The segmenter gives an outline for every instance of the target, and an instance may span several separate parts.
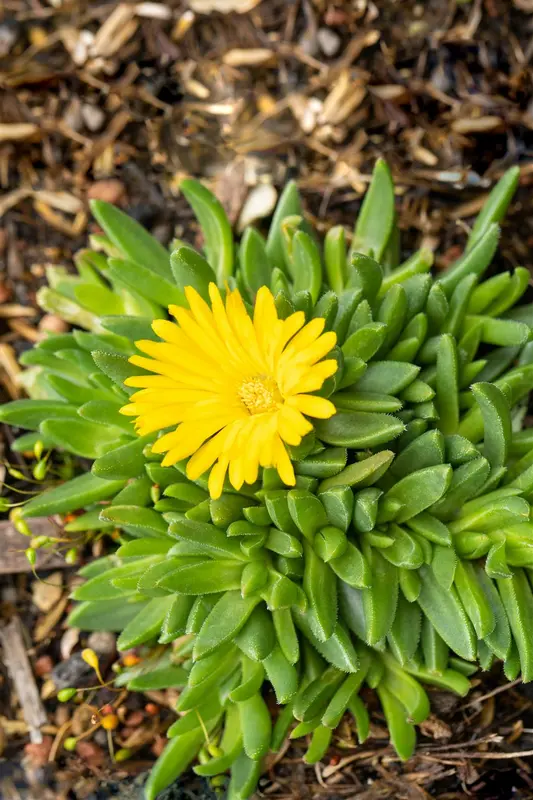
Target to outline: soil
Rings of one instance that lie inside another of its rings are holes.
[[[260,228],[271,212],[271,192],[260,191],[266,184],[278,191],[289,178],[297,178],[307,212],[322,232],[337,223],[351,227],[378,155],[386,158],[394,174],[404,255],[425,244],[438,252],[437,269],[454,259],[487,192],[508,166],[521,165],[520,186],[503,227],[498,267],[523,265],[532,270],[533,98],[533,0],[232,0],[202,0],[125,3],[78,0],[0,0],[0,383],[3,399],[18,397],[16,355],[61,321],[41,314],[34,299],[49,264],[70,266],[73,255],[97,229],[87,210],[90,197],[113,201],[141,222],[166,244],[176,236],[197,244],[197,227],[178,187],[183,176],[200,177],[219,197],[236,226],[253,203]],[[423,726],[416,755],[403,765],[388,745],[383,720],[371,692],[367,699],[373,711],[372,738],[358,748],[349,722],[342,722],[327,760],[315,768],[303,765],[299,742],[272,760],[260,783],[259,794],[276,798],[348,797],[369,800],[381,798],[533,798],[533,691],[527,686],[507,683],[499,669],[476,678],[476,686],[466,701],[432,691],[434,715]],[[3,667],[0,677],[0,797],[68,798],[138,797],[141,775],[159,753],[175,696],[170,693],[124,696],[115,749],[133,736],[132,758],[118,765],[110,759],[108,739],[96,730],[77,755],[53,748],[62,726],[71,721],[88,732],[92,723],[75,704],[57,705],[50,675],[77,656],[89,637],[67,633],[64,625],[74,570],[60,570],[59,617],[36,594],[29,569],[1,576],[2,619],[20,618],[32,672],[48,720],[43,744],[30,744],[20,702]],[[4,428],[0,436],[5,458],[26,474],[32,463],[8,451],[12,433]],[[209,788],[189,777],[175,797],[195,797]],[[102,689],[93,699],[97,707],[111,702]],[[84,557],[99,555],[110,543],[99,542]],[[112,645],[106,662],[108,673],[116,659]],[[13,477],[9,484],[21,489],[27,484]]]

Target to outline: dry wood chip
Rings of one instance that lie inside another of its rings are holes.
[[[452,130],[458,133],[463,133],[463,134],[484,132],[492,130],[503,124],[503,121],[501,117],[493,115],[481,116],[483,117],[460,119],[454,120],[451,125]]]
[[[76,237],[80,235],[86,227],[88,219],[86,212],[79,210],[72,222],[68,220],[61,214],[54,210],[44,202],[34,198],[34,206],[35,210],[48,224],[70,237]]]
[[[0,377],[8,393],[12,399],[17,399],[22,393],[18,383],[18,377],[22,371],[17,359],[14,349],[8,344],[4,343],[0,343],[0,366],[4,373]],[[0,565],[0,573],[3,568]]]
[[[37,190],[33,192],[33,197],[37,200],[42,202],[54,208],[67,213],[75,214],[83,209],[83,204],[80,199],[68,192],[62,191]]]
[[[150,2],[139,2],[134,8],[136,15],[142,17],[163,20],[169,20],[172,16],[172,12],[170,8],[162,3]]]
[[[40,729],[47,721],[47,716],[41,701],[26,650],[22,627],[19,618],[15,616],[6,624],[0,627],[0,640],[3,652],[2,657],[12,680],[22,708],[25,722],[30,730],[30,737],[33,742],[42,742],[42,737]]]
[[[34,630],[33,637],[35,642],[39,642],[45,639],[51,632],[55,626],[60,620],[69,602],[69,597],[66,593],[49,612],[42,618],[38,620]]]
[[[214,11],[226,14],[233,12],[243,14],[255,8],[262,0],[189,0],[189,7],[194,11],[201,14],[208,14]]]
[[[195,19],[195,15],[193,11],[189,9],[182,14],[176,22],[172,31],[171,37],[174,42],[180,41],[190,29],[194,23]]]
[[[20,187],[1,196],[0,197],[0,219],[7,211],[32,194],[31,188],[27,187]]]
[[[334,125],[341,123],[361,104],[365,97],[367,89],[355,80],[354,80],[349,70],[344,70],[334,84],[330,92],[324,101],[320,118],[320,123],[327,123]]]
[[[236,48],[227,52],[222,59],[225,64],[235,67],[260,65],[272,60],[275,55],[274,51],[266,48],[258,48],[242,49]]]
[[[370,92],[385,101],[395,101],[404,100],[409,97],[408,92],[404,86],[396,84],[384,84],[386,85],[370,86],[369,88]]]
[[[134,19],[135,13],[135,7],[122,3],[116,7],[105,21],[97,32],[90,48],[90,55],[93,57],[109,57],[117,53],[124,44],[133,36],[137,29],[139,23]]]
[[[39,126],[32,123],[0,123],[0,142],[22,140],[30,138],[39,132]]]
[[[34,343],[36,343],[46,338],[46,334],[40,332],[27,323],[20,319],[15,318],[8,320],[8,324],[11,330],[28,341]]]
[[[0,305],[0,318],[11,319],[11,318],[30,317],[35,317],[37,313],[37,309],[30,307],[12,303],[5,303]]]
[[[183,86],[186,91],[196,97],[203,100],[207,99],[209,97],[210,93],[209,89],[204,85],[197,80],[193,78],[188,78],[183,81]]]

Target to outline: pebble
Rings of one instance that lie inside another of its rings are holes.
[[[150,749],[153,755],[157,758],[161,755],[168,741],[162,736],[157,736],[155,740]]]
[[[125,720],[125,725],[132,728],[135,728],[142,724],[144,719],[144,715],[142,711],[134,711],[127,716]]]
[[[52,671],[52,678],[58,691],[65,688],[72,687],[81,687],[94,684],[94,670],[83,660],[80,652],[76,652],[67,660],[59,663],[55,665]]]
[[[100,200],[114,204],[119,203],[125,196],[126,192],[124,184],[119,179],[104,179],[95,182],[88,188],[88,198],[91,199]]]
[[[81,130],[83,126],[83,120],[81,112],[81,104],[79,98],[77,96],[71,100],[66,109],[63,116],[63,121],[66,126],[77,132]]]
[[[34,605],[42,612],[47,612],[57,605],[63,593],[62,578],[62,573],[58,571],[48,576],[47,581],[34,581],[32,584],[32,600]]]
[[[87,103],[86,103],[81,106],[81,116],[86,127],[92,132],[97,132],[101,130],[106,120],[105,112],[97,106]]]
[[[0,25],[0,58],[8,55],[19,36],[20,26],[16,20],[12,19],[5,19]]]
[[[64,333],[69,330],[69,326],[67,322],[63,320],[58,316],[53,314],[45,314],[39,322],[38,327],[39,331],[43,332],[58,333]]]
[[[266,217],[270,215],[274,208],[277,200],[277,191],[271,184],[266,183],[259,184],[251,190],[243,205],[237,226],[238,231],[242,232],[248,225],[255,221]]]
[[[52,736],[44,736],[41,743],[29,743],[25,745],[24,752],[31,762],[33,767],[41,767],[47,764],[49,755],[52,747],[53,741]]]
[[[115,653],[116,649],[116,637],[112,632],[96,631],[89,635],[87,642],[87,647],[94,650],[101,655],[111,655]]]
[[[52,672],[53,666],[53,662],[50,656],[44,655],[38,658],[35,663],[34,668],[34,672],[38,677],[42,677]]]
[[[103,749],[93,742],[83,740],[78,742],[76,749],[77,754],[92,767],[99,767],[104,763],[105,757]]]
[[[12,292],[11,288],[4,283],[0,281],[0,304],[4,303],[10,300],[12,296]],[[1,247],[0,250],[1,253]]]
[[[317,33],[317,40],[322,51],[326,56],[331,57],[337,54],[341,46],[341,37],[329,28],[320,28]]]

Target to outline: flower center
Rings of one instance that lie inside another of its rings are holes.
[[[268,376],[257,376],[245,380],[241,385],[237,391],[237,395],[250,414],[258,414],[272,411],[282,399],[276,383],[274,379]]]

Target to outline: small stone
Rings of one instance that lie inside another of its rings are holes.
[[[346,24],[348,21],[348,17],[346,11],[345,11],[332,5],[327,8],[324,18],[324,22],[328,25],[339,26]]]
[[[277,191],[271,184],[266,183],[259,184],[251,190],[243,205],[237,226],[238,231],[242,232],[248,225],[255,221],[266,217],[270,215],[274,208],[277,200]]]
[[[38,658],[35,663],[34,668],[34,672],[38,677],[42,677],[51,673],[53,668],[53,662],[50,656],[44,655]]]
[[[322,51],[326,56],[331,57],[337,54],[341,45],[341,37],[329,28],[320,28],[317,33],[317,40]]]
[[[135,728],[142,724],[143,720],[144,720],[144,716],[143,712],[138,710],[131,713],[126,717],[125,722],[126,726],[133,728]]]
[[[38,743],[29,743],[24,746],[24,751],[31,763],[32,767],[42,767],[47,764],[49,755],[53,744],[53,738],[50,736],[44,736],[42,742]]]
[[[105,122],[106,118],[104,111],[97,106],[87,103],[86,103],[81,106],[81,116],[87,128],[92,132],[97,132],[101,130]]]
[[[33,603],[41,612],[49,612],[59,601],[63,592],[63,587],[62,582],[63,578],[61,572],[57,571],[48,576],[46,581],[37,580],[32,583],[32,597]]]
[[[61,662],[54,667],[52,671],[52,676],[55,686],[58,691],[64,688],[73,687],[81,687],[91,685],[94,680],[94,670],[83,660],[80,652],[75,652],[68,660]]]
[[[18,38],[20,30],[20,24],[14,19],[7,18],[0,25],[0,59],[8,55]]]
[[[91,767],[100,767],[104,763],[105,757],[104,751],[96,743],[89,741],[83,740],[78,742],[76,749],[77,754]]]
[[[69,327],[68,323],[56,315],[52,314],[45,314],[40,321],[38,327],[41,332],[58,333],[64,333],[68,331]]]
[[[71,656],[74,649],[78,643],[80,632],[78,628],[72,627],[66,630],[61,637],[60,646],[60,651],[62,660],[67,660]]]
[[[102,656],[115,654],[116,648],[116,637],[112,632],[96,631],[89,635],[87,642],[87,647],[93,650]]]
[[[157,736],[152,745],[150,749],[153,755],[157,758],[161,755],[166,745],[167,741],[163,736]]]
[[[117,204],[124,199],[126,192],[124,184],[119,179],[105,179],[95,182],[88,188],[88,198],[91,199],[101,200],[113,204]]]
[[[63,121],[66,126],[78,133],[82,129],[84,122],[81,111],[81,104],[78,97],[74,97],[68,105],[63,114]]]
[[[12,295],[12,291],[10,287],[6,286],[6,284],[0,281],[0,304],[7,302],[11,299]],[[0,251],[1,253],[1,246]]]

